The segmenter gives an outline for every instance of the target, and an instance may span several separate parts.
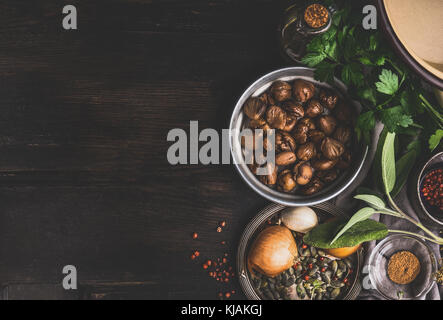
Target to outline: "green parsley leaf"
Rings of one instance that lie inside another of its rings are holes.
[[[360,65],[356,63],[350,63],[352,64],[348,64],[343,67],[341,76],[342,80],[345,84],[349,85],[353,84],[357,87],[361,87],[364,83],[364,76],[361,69]]]
[[[382,72],[379,77],[380,82],[376,82],[376,87],[379,92],[389,95],[393,95],[398,91],[399,87],[399,85],[398,76],[391,71],[383,68]]]
[[[358,97],[362,99],[370,102],[372,106],[375,106],[377,102],[376,97],[376,92],[374,88],[366,87],[368,88],[362,88],[358,90]]]
[[[324,61],[317,65],[315,72],[314,70],[314,76],[316,80],[323,82],[327,82],[331,84],[335,83],[334,82],[334,74],[336,66],[336,64]]]
[[[378,43],[377,35],[376,34],[372,34],[369,39],[369,50],[371,51],[375,51],[377,49]]]
[[[431,150],[431,151],[435,150],[440,143],[443,138],[443,130],[439,129],[437,129],[435,133],[435,134],[432,135],[429,140],[429,147]]]
[[[366,143],[370,144],[370,132],[374,129],[376,121],[375,114],[373,110],[360,114],[357,121],[357,125],[355,129],[357,134],[358,139],[360,140],[363,134],[364,140],[365,138]]]
[[[324,60],[326,58],[326,54],[324,53],[309,53],[302,58],[302,63],[305,64],[310,67],[314,67]]]
[[[402,127],[406,128],[413,124],[413,120],[411,116],[406,114],[401,106],[394,107],[382,110],[380,116],[382,121],[390,132],[396,132],[399,127]]]
[[[316,36],[307,44],[306,49],[308,53],[322,53],[323,51],[323,44],[321,36]]]
[[[327,55],[329,57],[333,60],[336,61],[337,59],[337,43],[336,41],[332,41],[326,46],[324,51]]]

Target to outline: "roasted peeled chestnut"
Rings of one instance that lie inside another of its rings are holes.
[[[352,156],[350,152],[349,151],[345,151],[345,152],[339,160],[337,164],[337,168],[344,170],[350,167],[352,160]]]
[[[268,170],[268,174],[264,175],[260,175],[258,176],[260,181],[266,185],[271,186],[276,184],[277,182],[277,167],[274,165],[270,163],[269,162],[266,166],[267,170]]]
[[[289,100],[284,103],[282,107],[287,113],[287,114],[296,119],[303,118],[305,114],[305,112],[303,106],[299,103],[296,102],[292,100]]]
[[[297,122],[297,119],[290,116],[287,116],[287,119],[285,127],[281,130],[288,132],[292,131],[295,126]]]
[[[339,102],[334,110],[334,114],[337,119],[342,122],[349,123],[352,121],[353,116],[353,112],[349,105],[342,102]]]
[[[279,107],[277,106],[272,106],[268,109],[267,114],[267,121],[271,128],[283,130],[285,128],[287,119],[287,115],[285,111]]]
[[[322,114],[324,110],[323,106],[321,104],[318,100],[312,99],[311,102],[310,100],[306,109],[306,115],[311,118],[314,118]]]
[[[351,130],[349,127],[343,126],[339,126],[336,130],[333,135],[334,139],[338,140],[339,141],[343,144],[345,145],[346,144],[350,141],[351,135]]]
[[[241,136],[241,145],[245,148],[249,150],[254,150],[259,149],[263,140],[263,132],[257,132],[249,130],[244,130],[243,134]]]
[[[296,142],[295,140],[289,133],[285,132],[277,132],[275,136],[275,140],[276,148],[277,150],[282,152],[289,151],[294,152],[296,149]]]
[[[338,160],[318,159],[313,161],[312,162],[312,167],[317,171],[323,171],[332,169],[336,164],[337,164]]]
[[[303,125],[307,126],[309,130],[315,130],[316,128],[316,126],[313,120],[314,119],[308,118],[302,118],[304,119],[300,119],[298,122],[299,125]]]
[[[292,88],[290,84],[284,81],[275,81],[271,86],[270,91],[274,99],[278,102],[282,102],[288,100],[292,97]]]
[[[293,152],[288,151],[280,153],[275,157],[275,161],[276,165],[281,166],[285,166],[290,165],[296,162],[297,160],[296,154]]]
[[[266,125],[266,121],[263,119],[261,118],[257,118],[259,119],[249,119],[248,123],[247,123],[249,128],[252,129],[262,129],[262,127]]]
[[[319,178],[315,177],[312,180],[306,187],[302,188],[302,193],[305,195],[312,195],[318,192],[323,189],[324,185],[324,184]]]
[[[341,157],[345,151],[345,148],[342,143],[334,139],[327,137],[322,141],[321,148],[321,150],[325,158],[331,160],[335,160]]]
[[[332,170],[321,171],[317,171],[316,174],[316,176],[320,178],[323,182],[328,183],[330,183],[336,180],[338,176],[338,171],[334,169],[330,169]]]
[[[311,166],[307,163],[305,162],[306,163],[302,163],[294,168],[294,174],[296,178],[296,181],[298,185],[307,185],[311,180],[313,176],[313,170]]]
[[[254,97],[250,97],[245,103],[243,107],[244,113],[251,119],[255,120],[260,119],[265,112],[266,110],[266,106],[261,99]]]
[[[325,138],[325,134],[322,131],[318,130],[310,130],[308,134],[309,139],[316,144],[320,144],[323,140]]]
[[[275,144],[272,143],[271,139],[270,139],[267,137],[265,137],[263,141],[263,146],[264,150],[266,150],[268,152],[275,150]]]
[[[276,102],[275,101],[270,93],[266,92],[259,97],[259,99],[267,106],[275,105]]]
[[[314,157],[316,154],[316,149],[314,144],[315,143],[309,142],[300,146],[297,151],[297,158],[303,161],[307,161]]]
[[[289,192],[293,190],[296,186],[296,183],[290,170],[285,170],[279,173],[277,181],[278,189],[285,192]]]
[[[254,175],[257,174],[257,170],[259,166],[255,161],[251,164],[249,164],[247,165],[251,171]]]
[[[302,144],[306,143],[308,139],[308,135],[309,127],[305,125],[301,124],[297,124],[292,132],[292,134],[298,144]]]
[[[307,81],[299,79],[293,82],[293,97],[299,102],[303,103],[309,100],[314,96],[315,92],[315,86],[311,83]]]
[[[332,116],[328,115],[323,115],[325,116],[321,116],[318,120],[318,123],[319,129],[323,131],[325,134],[325,135],[329,136],[333,134],[336,128],[337,124],[337,120]]]
[[[337,103],[338,99],[338,95],[328,90],[322,90],[319,95],[320,101],[324,106],[331,110],[334,109]]]

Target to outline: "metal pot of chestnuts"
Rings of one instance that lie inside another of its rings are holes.
[[[262,196],[274,202],[288,206],[308,206],[324,202],[339,195],[354,181],[361,169],[368,153],[368,146],[357,139],[354,129],[356,119],[361,109],[360,105],[347,97],[345,84],[336,79],[334,86],[314,80],[314,74],[312,69],[301,67],[291,67],[271,72],[256,81],[245,91],[236,104],[230,123],[230,146],[235,165],[241,176],[249,186]],[[275,158],[275,166],[256,159],[254,150],[260,147],[258,140],[262,141],[263,155],[273,151]],[[258,175],[256,170],[261,167],[268,167],[268,175]],[[253,136],[250,140],[244,138],[243,129],[250,129]],[[246,162],[246,154],[253,157]]]

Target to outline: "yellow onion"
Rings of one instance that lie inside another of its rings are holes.
[[[248,267],[251,273],[254,269],[255,270],[269,277],[273,277],[290,268],[294,262],[294,258],[298,255],[296,242],[290,230],[286,227],[277,225],[268,227],[259,233],[252,245],[248,255]]]

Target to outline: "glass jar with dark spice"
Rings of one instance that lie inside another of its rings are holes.
[[[327,31],[332,24],[332,17],[336,10],[330,6],[323,5],[321,1],[315,3],[298,0],[296,0],[293,5],[287,8],[284,12],[279,29],[279,36],[283,52],[293,61],[300,62],[306,51],[306,44],[311,40],[313,36]]]
[[[443,218],[443,168],[435,168],[430,170],[427,174],[425,174],[420,187],[420,192],[421,196],[426,208],[431,214],[436,215],[436,218]]]

